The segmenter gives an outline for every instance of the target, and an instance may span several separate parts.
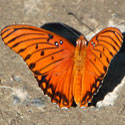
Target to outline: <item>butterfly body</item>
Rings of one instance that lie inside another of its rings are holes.
[[[85,65],[86,51],[87,45],[87,41],[83,35],[82,34],[76,42],[76,45],[74,57],[73,73],[72,77],[73,81],[72,79],[73,83],[73,96],[76,103],[76,104],[80,104],[81,100],[81,93],[82,85],[85,85],[81,82],[85,81],[82,79],[84,79]]]
[[[27,64],[33,73],[35,77],[38,82],[39,86],[44,92],[46,94],[50,97],[52,102],[57,104],[61,107],[66,107],[68,108],[72,106],[73,101],[81,107],[88,106],[88,102],[91,102],[93,96],[97,91],[108,70],[109,65],[112,59],[117,53],[120,49],[122,44],[122,35],[120,31],[116,28],[111,27],[103,29],[102,31],[97,34],[88,42],[85,37],[78,32],[66,25],[62,24],[54,24],[52,25],[45,25],[44,28],[38,28],[33,26],[25,25],[11,25],[6,27],[1,31],[1,35],[4,43],[17,53],[22,56],[24,60]],[[73,36],[72,37],[71,41],[69,35]],[[48,31],[49,27],[52,30]],[[66,32],[61,33],[61,30]]]

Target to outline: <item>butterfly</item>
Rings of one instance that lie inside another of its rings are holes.
[[[59,23],[50,23],[44,25],[40,28],[34,26],[26,25],[11,25],[7,26],[1,30],[1,35],[3,42],[23,58],[26,63],[33,73],[35,78],[38,82],[39,87],[43,90],[44,94],[47,94],[51,99],[51,103],[57,103],[60,107],[70,108],[74,101],[78,106],[83,107],[87,107],[89,102],[91,102],[94,95],[99,88],[108,70],[111,61],[116,54],[117,54],[121,47],[123,39],[123,37],[119,29],[113,27],[109,27],[104,29],[98,33],[89,41],[79,32],[72,28],[67,25]]]

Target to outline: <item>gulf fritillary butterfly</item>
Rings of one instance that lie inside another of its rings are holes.
[[[53,103],[57,103],[60,107],[64,107],[68,108],[72,106],[73,101],[81,107],[87,107],[89,102],[91,102],[93,96],[97,91],[108,70],[109,65],[113,57],[117,54],[121,47],[122,43],[122,39],[123,37],[119,29],[111,27],[103,29],[102,31],[97,34],[88,42],[84,36],[80,33],[72,28],[64,24],[54,23],[50,24],[45,24],[42,28],[38,28],[33,26],[25,25],[11,25],[6,27],[1,31],[1,35],[4,42],[8,46],[17,53],[22,56],[33,73],[35,77],[38,82],[39,86],[45,92],[43,93],[49,95]]]

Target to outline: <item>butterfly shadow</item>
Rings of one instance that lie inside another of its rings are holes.
[[[125,31],[123,34],[122,32],[123,38],[123,43],[122,47],[117,55],[115,56],[110,65],[109,70],[105,78],[104,79],[102,86],[99,91],[93,98],[93,100],[91,104],[89,105],[93,105],[96,106],[96,103],[99,101],[103,100],[107,93],[108,94],[110,91],[111,93],[114,89],[116,87],[120,84],[122,80],[125,75],[125,64],[124,66],[125,62]]]

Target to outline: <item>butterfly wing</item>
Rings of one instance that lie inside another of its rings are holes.
[[[40,87],[43,89],[44,93],[51,97],[51,101],[57,103],[61,107],[70,107],[72,104],[73,99],[72,92],[72,86],[70,83],[72,71],[73,63],[74,47],[69,41],[62,37],[56,34],[46,30],[32,26],[26,25],[11,25],[6,27],[1,31],[1,35],[3,40],[7,46],[8,46],[17,53],[22,56],[33,73],[38,82]]]
[[[106,28],[93,37],[88,44],[86,51],[85,65],[85,69],[83,85],[81,93],[82,93],[81,100],[81,107],[83,106],[87,106],[88,102],[91,102],[93,96],[97,91],[100,86],[101,81],[102,81],[106,74],[111,61],[116,54],[117,54],[121,47],[122,43],[122,39],[123,37],[119,29],[110,27],[108,28]]]

